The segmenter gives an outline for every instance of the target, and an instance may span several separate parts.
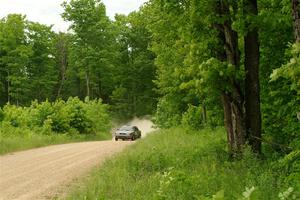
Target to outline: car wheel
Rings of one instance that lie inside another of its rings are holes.
[[[133,142],[135,139],[135,137],[133,135],[131,139]]]
[[[115,141],[118,141],[118,139],[119,138],[115,137]]]

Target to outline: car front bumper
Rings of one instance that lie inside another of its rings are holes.
[[[132,139],[132,136],[130,135],[115,135],[115,138],[118,139]]]

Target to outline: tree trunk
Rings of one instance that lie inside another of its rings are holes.
[[[207,122],[207,111],[205,101],[203,101],[202,103],[202,107],[203,113],[202,111],[203,123],[206,124]]]
[[[293,20],[294,32],[296,43],[300,43],[300,0],[292,0],[292,12]]]
[[[8,99],[9,101],[8,96],[8,81],[6,76],[3,81],[4,91],[3,98],[2,96],[3,100],[3,104],[4,104],[8,103]]]
[[[233,128],[235,136],[234,135],[235,141],[236,152],[238,153],[242,152],[243,147],[245,143],[245,139],[246,133],[243,108],[243,105],[234,101],[231,104],[231,108],[233,123]]]
[[[78,75],[76,78],[76,87],[77,85],[76,90],[77,88],[76,93],[77,93],[76,97],[77,96],[82,100],[84,100],[84,92],[82,92],[82,87],[84,87],[84,83],[81,82],[81,79]]]
[[[66,74],[68,66],[68,53],[69,39],[68,35],[63,33],[59,33],[58,35],[58,39],[56,43],[56,54],[58,59],[57,62],[57,69],[59,73],[59,75],[57,83],[57,87],[55,87],[55,90],[54,93],[57,100],[61,95],[62,97],[62,93],[64,86],[64,85],[66,78]]]
[[[227,134],[227,139],[229,154],[232,156],[234,153],[235,146],[234,143],[235,139],[234,138],[233,127],[232,122],[233,124],[232,117],[232,111],[231,106],[230,99],[228,95],[224,93],[222,93],[221,98],[222,96],[222,101],[224,113],[224,123],[226,128]]]
[[[67,54],[67,50],[65,44],[61,44],[59,51],[60,51],[59,69],[60,73],[60,77],[59,84],[57,92],[57,97],[58,99],[61,95],[62,89],[63,88],[64,82],[66,78],[67,63],[67,58],[68,58]]]
[[[86,71],[85,75],[86,79],[86,96],[89,97],[90,97],[90,82],[89,71],[88,67],[86,67]]]
[[[249,27],[247,33],[244,38],[245,48],[245,69],[246,73],[245,86],[245,102],[246,120],[246,124],[247,138],[254,152],[261,153],[261,122],[260,99],[260,94],[259,71],[259,55],[260,57],[259,51],[258,30],[251,25],[251,30]],[[258,12],[257,7],[257,0],[246,0],[245,11],[246,15],[257,15]],[[250,24],[247,25],[250,27]]]
[[[7,70],[7,82],[6,86],[7,94],[7,103],[10,103],[11,99],[10,98],[10,73],[8,68]]]
[[[62,74],[61,75],[59,83],[58,92],[57,90],[57,95],[56,99],[58,99],[61,95],[62,89],[64,84],[65,78],[65,71],[60,73]]]
[[[244,113],[243,108],[244,100],[240,84],[238,81],[232,78],[228,80],[232,87],[231,98],[231,105],[232,125],[234,137],[234,142],[235,146],[234,147],[236,152],[241,152],[243,146],[245,142],[245,132],[246,132],[244,120]],[[226,19],[223,25],[224,29],[224,33],[225,37],[224,46],[226,52],[227,62],[235,67],[235,70],[239,71],[240,67],[240,54],[238,46],[238,36],[237,32],[232,29],[232,20],[227,16],[230,16],[230,11],[229,7],[228,2],[221,0],[221,8],[225,18]]]
[[[97,97],[103,99],[102,92],[102,85],[101,74],[99,71],[98,76],[98,93]]]
[[[238,154],[242,151],[243,146],[245,142],[245,137],[246,133],[244,111],[244,96],[243,91],[241,88],[241,83],[233,77],[230,77],[227,81],[233,91],[229,92],[221,89],[222,105],[223,103],[225,125],[227,132],[228,146],[231,156]],[[216,5],[216,14],[226,20],[221,24],[216,24],[213,26],[219,31],[218,37],[223,47],[216,50],[216,57],[222,62],[226,61],[235,67],[235,70],[240,71],[240,55],[238,41],[238,33],[232,29],[232,23],[230,9],[233,9],[236,13],[236,3],[232,1],[232,8],[229,7],[229,2],[224,0],[219,0]]]

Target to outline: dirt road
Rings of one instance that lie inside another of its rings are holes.
[[[6,155],[0,157],[0,200],[7,200],[16,199],[20,200],[51,199],[61,196],[74,181],[88,173],[92,168],[100,164],[106,159],[115,154],[121,151],[126,147],[134,143],[130,141],[122,141],[118,142],[112,141],[100,141],[98,142],[86,142],[52,146],[24,151]],[[150,121],[146,120],[139,120],[135,119],[130,124],[138,126],[144,134],[152,130]]]
[[[75,178],[79,177],[98,164],[102,162],[108,157],[122,150],[133,142],[127,141],[123,142],[103,141],[98,142],[86,142],[61,145],[57,145],[20,152],[10,155],[0,156],[0,199],[6,200],[13,199],[26,199],[30,200],[39,199],[48,199],[56,196],[64,190]]]

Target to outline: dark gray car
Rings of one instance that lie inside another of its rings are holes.
[[[136,126],[126,125],[118,129],[117,130],[115,133],[115,140],[118,141],[116,140],[121,139],[123,140],[128,139],[132,140],[132,141],[136,139],[141,138],[141,132]]]

